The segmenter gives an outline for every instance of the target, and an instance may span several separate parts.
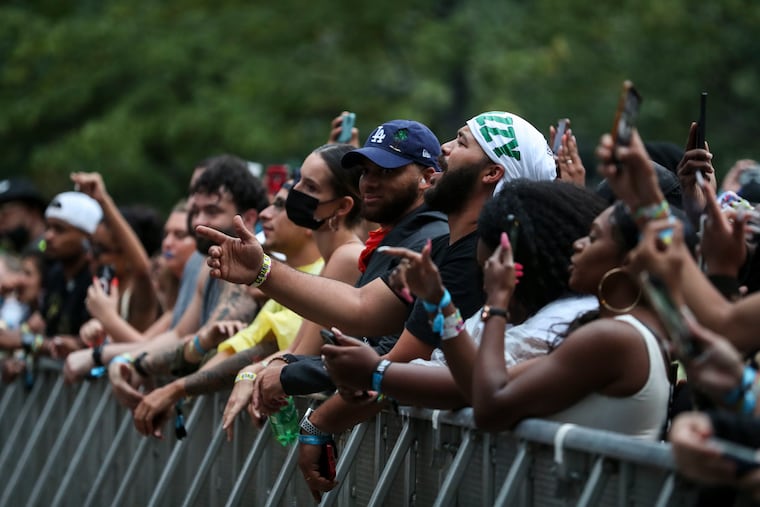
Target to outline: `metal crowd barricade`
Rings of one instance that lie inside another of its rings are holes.
[[[187,419],[188,437],[178,443],[167,424],[165,439],[142,438],[133,428],[131,414],[116,404],[106,379],[72,386],[64,385],[55,363],[44,363],[34,385],[29,391],[20,383],[0,387],[0,478],[0,506],[192,506],[284,506],[314,504],[297,467],[297,446],[284,448],[275,441],[268,426],[258,431],[247,420],[236,422],[234,442],[227,443],[220,423],[227,392],[192,400]],[[640,442],[624,436],[540,420],[526,420],[513,433],[485,434],[474,427],[471,411],[441,412],[402,407],[398,414],[388,410],[339,438],[338,487],[323,497],[322,505],[353,506],[411,506],[570,505],[651,506],[690,505],[695,495],[694,488],[674,475],[668,444]],[[311,400],[298,399],[301,413]]]

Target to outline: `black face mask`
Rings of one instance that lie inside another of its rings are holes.
[[[22,226],[17,227],[8,231],[0,236],[0,244],[5,249],[10,249],[16,252],[21,252],[31,240],[29,230]]]
[[[321,202],[316,198],[292,188],[291,188],[285,203],[285,207],[288,218],[296,225],[313,230],[319,229],[326,220],[318,220],[314,218],[314,214],[319,205],[335,201],[337,198]]]

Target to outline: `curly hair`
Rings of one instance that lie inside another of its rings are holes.
[[[515,298],[522,306],[529,317],[548,303],[570,292],[568,285],[570,258],[573,253],[573,242],[587,234],[593,221],[607,206],[605,201],[589,189],[560,181],[533,181],[525,179],[517,179],[505,184],[500,192],[485,205],[478,220],[479,237],[489,249],[495,249],[499,244],[502,231],[509,231],[517,223],[516,244],[512,244],[515,261],[524,265],[524,274],[515,290]]]
[[[245,161],[233,155],[221,155],[204,161],[207,165],[205,170],[193,184],[190,190],[190,195],[198,192],[210,194],[226,190],[231,194],[238,212],[243,212],[250,209],[254,209],[260,212],[268,206],[269,202],[266,191],[259,178],[253,175]]]
[[[353,167],[347,168],[343,167],[341,161],[345,154],[356,149],[352,146],[347,144],[326,144],[315,149],[312,153],[319,154],[327,166],[331,173],[332,177],[330,182],[335,192],[336,196],[348,196],[352,197],[354,201],[354,205],[350,212],[346,215],[345,222],[347,227],[352,228],[357,226],[361,221],[360,210],[361,212],[361,199],[359,191],[359,180],[361,176],[361,171]]]

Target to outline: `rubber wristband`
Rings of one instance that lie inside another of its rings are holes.
[[[245,371],[237,374],[235,378],[235,384],[236,384],[241,381],[253,381],[255,380],[257,376],[255,373]]]
[[[758,372],[750,366],[745,366],[741,383],[724,396],[723,403],[730,406],[736,405],[739,401],[743,399],[743,396],[747,390],[751,388]]]
[[[209,352],[201,346],[200,341],[199,335],[196,334],[193,339],[193,347],[196,352],[201,356],[204,356]]]
[[[130,354],[123,354],[121,355],[116,356],[110,361],[114,363],[119,363],[126,364],[131,366],[133,364],[133,360]]]
[[[249,285],[257,289],[259,287],[267,280],[271,270],[271,258],[266,254],[263,255],[262,265],[258,274],[254,281]]]
[[[324,445],[332,440],[332,436],[320,436],[308,434],[299,434],[298,438],[298,442],[302,444],[315,445]]]
[[[382,359],[378,364],[372,376],[372,390],[378,392],[376,393],[381,393],[382,389],[382,383],[384,376],[386,370],[391,363],[392,362],[386,359]]]
[[[102,359],[103,345],[99,345],[92,348],[92,358],[94,365],[100,367],[104,366]]]
[[[139,374],[143,377],[149,377],[150,375],[145,369],[142,364],[142,362],[149,352],[144,351],[135,358],[132,364],[137,372]]]
[[[748,389],[744,394],[741,407],[741,413],[743,414],[750,415],[754,413],[757,399],[755,393],[752,389]]]
[[[428,313],[435,313],[435,316],[432,322],[432,331],[440,335],[443,333],[444,319],[442,312],[443,308],[447,307],[451,302],[451,296],[448,290],[446,288],[442,297],[439,303],[436,305],[423,300],[422,302],[425,309]]]

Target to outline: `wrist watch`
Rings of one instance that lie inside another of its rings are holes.
[[[481,320],[484,322],[488,321],[491,317],[496,316],[504,317],[507,321],[509,318],[509,312],[505,309],[492,307],[489,305],[485,305],[481,313]]]
[[[309,417],[314,410],[310,408],[308,408],[300,423],[300,428],[303,434],[319,436],[321,437],[326,436],[330,436],[330,434],[320,430],[310,422]]]

